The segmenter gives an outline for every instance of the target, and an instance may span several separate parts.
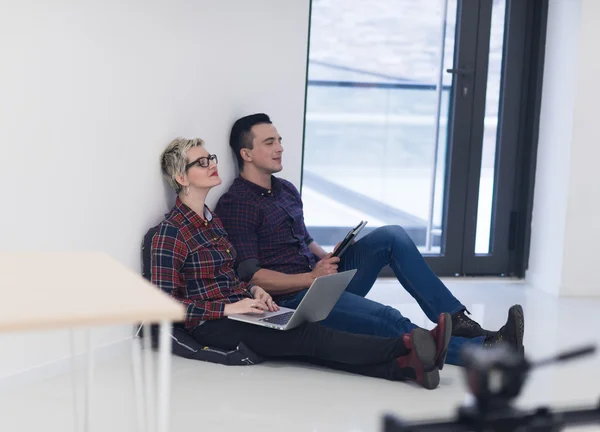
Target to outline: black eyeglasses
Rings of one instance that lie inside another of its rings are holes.
[[[213,154],[206,157],[201,157],[190,163],[185,166],[185,171],[186,171],[191,167],[195,165],[197,165],[200,167],[205,168],[209,167],[210,163],[210,161],[214,161],[215,164],[218,164],[218,160],[217,155]]]

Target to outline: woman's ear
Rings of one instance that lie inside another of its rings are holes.
[[[187,176],[184,174],[178,174],[175,176],[175,180],[183,187],[189,186],[189,181],[187,180]]]

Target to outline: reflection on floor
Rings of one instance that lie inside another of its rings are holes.
[[[172,431],[211,431],[240,429],[246,431],[284,430],[293,431],[379,431],[381,414],[389,412],[408,418],[424,418],[450,415],[465,398],[462,370],[451,365],[443,369],[440,387],[432,392],[411,385],[361,377],[299,364],[268,363],[250,367],[227,367],[175,358],[173,364]],[[557,299],[509,280],[448,279],[446,283],[486,328],[497,328],[505,321],[507,308],[516,302],[523,305],[526,317],[526,351],[532,358],[541,358],[563,349],[592,341],[600,342],[600,299]],[[0,394],[0,431],[12,432],[41,430],[67,432],[73,431],[71,380],[65,375]],[[550,367],[533,373],[523,395],[517,402],[521,405],[551,404],[563,407],[578,403],[590,404],[597,403],[600,397],[600,358],[594,357],[556,367]],[[124,356],[99,362],[96,366],[96,390],[94,396],[94,431],[135,431],[135,416],[129,358]],[[397,307],[417,324],[432,327],[417,306],[395,280],[380,280],[368,297]],[[584,430],[600,430],[593,427]]]

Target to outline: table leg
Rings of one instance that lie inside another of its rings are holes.
[[[141,337],[135,335],[132,340],[132,358],[133,376],[136,410],[136,423],[138,432],[146,432],[146,428],[144,412],[144,390],[142,362],[142,348]]]
[[[154,384],[154,378],[153,355],[151,331],[151,323],[145,323],[144,326],[143,336],[144,346],[144,388],[146,411],[146,432],[154,432],[156,429],[156,402]]]
[[[159,348],[158,390],[158,432],[168,432],[170,416],[170,411],[171,361],[171,323],[168,321],[161,321],[160,325]]]
[[[70,337],[71,363],[71,375],[72,387],[73,405],[74,427],[74,432],[80,431],[81,427],[79,416],[78,391],[77,369],[76,348],[75,331],[71,328],[69,331]]]
[[[86,350],[86,360],[87,366],[85,399],[84,412],[84,423],[83,430],[87,432],[91,431],[91,414],[92,398],[93,388],[94,366],[93,350],[91,332],[90,328],[85,330]]]

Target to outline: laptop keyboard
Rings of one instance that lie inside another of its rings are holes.
[[[292,311],[288,312],[262,319],[260,321],[266,322],[279,325],[284,325],[288,323],[292,316],[294,312]]]

